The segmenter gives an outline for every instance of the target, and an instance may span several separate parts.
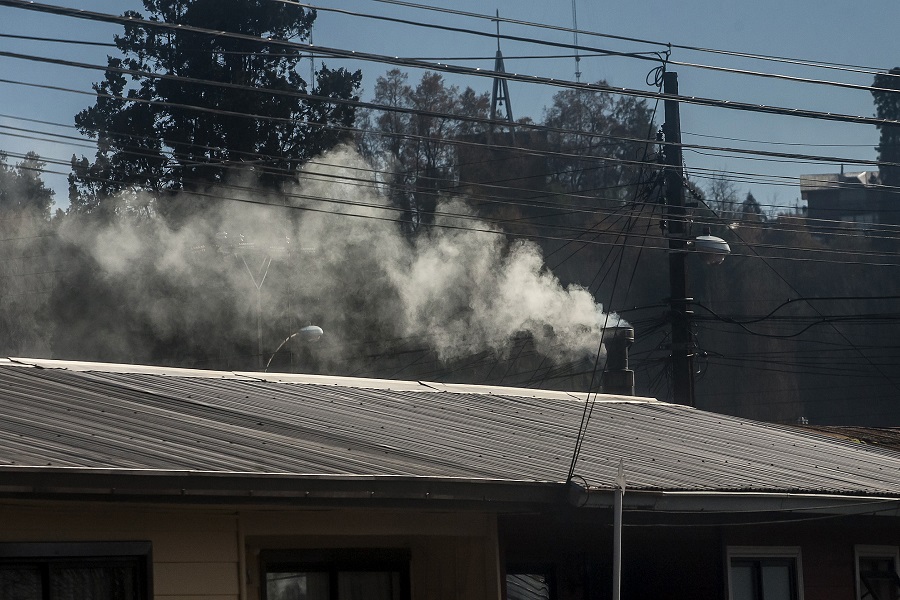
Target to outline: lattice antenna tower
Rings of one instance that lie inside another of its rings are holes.
[[[311,94],[314,91],[316,83],[315,72],[315,54],[313,36],[313,27],[311,24],[309,31],[310,61],[310,79],[308,87]]]
[[[575,75],[576,82],[580,83],[582,73],[580,69],[580,64],[581,58],[579,52],[578,26],[577,21],[577,0],[572,0],[573,29],[574,43],[574,53],[576,66]]]
[[[492,122],[490,133],[493,134],[494,124],[506,123],[511,135],[514,135],[513,127],[514,119],[512,111],[507,78],[500,75],[496,75],[493,81],[490,118]],[[499,10],[497,10],[495,19],[497,31],[497,49],[494,68],[495,73],[502,74],[506,73],[500,45],[500,25]]]
[[[576,83],[580,83],[582,73],[580,67],[581,58],[579,51],[578,26],[577,17],[577,0],[572,0],[573,32],[573,45],[576,69],[575,70],[575,77]],[[581,131],[584,127],[583,119],[582,100],[583,90],[579,87],[576,91],[576,108],[577,128]],[[579,137],[578,141],[579,145],[585,141]]]

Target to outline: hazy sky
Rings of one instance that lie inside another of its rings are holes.
[[[807,0],[738,2],[730,0],[678,2],[654,0],[592,2],[577,0],[578,27],[583,30],[661,42],[882,69],[900,65],[897,25],[900,21],[900,4],[894,0],[873,0],[861,5]],[[76,131],[21,120],[36,119],[72,125],[74,113],[91,104],[90,85],[102,76],[100,71],[48,65],[0,56],[3,106],[0,110],[0,148],[16,154],[33,149],[51,161],[67,161],[73,153],[92,155],[92,150],[48,137],[41,132],[75,136]],[[874,126],[838,123],[682,105],[684,142],[717,146],[744,147],[846,158],[874,159],[878,133]],[[394,56],[440,59],[444,62],[491,69],[497,43],[493,38],[385,22],[321,10],[313,33],[316,45]],[[683,95],[869,116],[875,113],[869,92],[784,81],[675,65]],[[841,165],[739,159],[713,152],[685,152],[687,170],[702,187],[709,172],[719,171],[752,174],[740,189],[751,190],[762,204],[792,205],[800,195],[796,179],[801,173],[836,172]],[[0,6],[1,34],[111,42],[117,27]],[[671,59],[678,61],[866,85],[871,84],[872,74],[731,57],[721,54],[673,49]],[[532,1],[420,0],[433,6],[485,14],[499,10],[501,17],[571,28],[571,0]],[[495,25],[487,20],[461,17],[369,0],[322,0],[317,6],[493,33]],[[508,72],[574,80],[575,63],[572,58],[520,58],[570,53],[560,48],[506,41],[501,44]],[[614,86],[651,90],[644,80],[654,63],[632,59],[592,56],[586,51],[581,63],[582,81],[605,79]],[[104,65],[108,48],[32,41],[0,37],[0,50]],[[538,122],[557,88],[511,82],[510,93],[515,118],[530,116]],[[141,3],[135,0],[44,0],[50,3],[117,15],[130,8],[142,11]],[[663,51],[665,46],[621,41],[581,34],[579,41],[583,46],[627,52]],[[572,43],[572,33],[504,24],[501,33],[537,40]],[[326,59],[329,67],[363,68],[366,99],[370,97],[375,78],[390,69],[389,65]],[[57,205],[65,205],[65,164],[48,167],[61,173],[47,179],[58,192]],[[490,92],[491,79],[454,77],[452,83]],[[75,89],[80,93],[25,86],[20,83]],[[411,81],[421,74],[410,72]]]

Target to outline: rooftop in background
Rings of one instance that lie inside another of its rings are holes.
[[[845,173],[814,174],[802,175],[800,177],[801,193],[818,190],[829,189],[834,189],[844,187],[871,187],[880,184],[879,172],[875,171],[861,171],[863,172]]]
[[[895,224],[900,217],[892,204],[886,204],[892,200],[883,193],[879,173],[875,171],[862,171],[864,172],[800,175],[801,197],[808,205],[809,227],[815,231],[825,231],[840,228],[846,228],[850,224],[857,229],[868,230],[879,224]]]
[[[801,429],[819,433],[850,442],[880,448],[884,448],[900,452],[900,428],[894,427],[886,428],[855,426],[836,426],[802,425]]]

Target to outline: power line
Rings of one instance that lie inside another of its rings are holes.
[[[838,157],[817,157],[823,160],[828,160],[826,161],[832,162],[838,160],[842,160]],[[849,161],[850,160],[846,161],[849,162]]]
[[[875,91],[894,93],[900,90],[841,82],[748,70],[679,61],[667,58],[666,62],[671,65],[758,77],[771,78],[800,83],[831,86],[870,92]],[[272,0],[282,3],[325,12],[333,12],[352,16],[451,32],[486,37],[494,37],[494,35],[475,30],[421,22],[415,20],[403,19],[298,2],[291,0]],[[579,30],[576,25],[572,30],[574,37],[574,45],[511,35],[500,35],[501,39],[553,47],[572,48],[576,61],[580,61],[579,51],[590,51],[600,56],[629,58],[643,60],[658,61],[653,52],[622,52],[579,45],[578,40]],[[580,83],[580,71],[576,71],[575,83]]]
[[[649,224],[649,221],[648,222]]]
[[[789,250],[810,253],[818,253],[837,257],[848,256],[892,257],[900,254],[891,252],[857,251],[823,248],[810,248],[758,243],[752,246],[754,254],[731,253],[735,256],[760,257],[754,248]],[[870,262],[859,260],[854,261],[838,260],[834,258],[806,258],[794,256],[768,256],[769,259],[807,262],[898,267],[898,263]],[[381,208],[390,211],[403,212],[403,207],[375,205],[369,203],[288,193],[287,196],[294,199],[316,200],[339,205]],[[579,240],[580,235],[575,238],[556,235],[524,234],[525,238],[562,241],[580,241],[585,244],[609,245],[613,242],[604,242],[597,239],[588,241]],[[473,215],[448,215],[500,225],[507,221],[501,220],[493,220],[483,216]],[[581,229],[569,226],[556,226],[555,230],[588,233],[594,229]],[[218,183],[224,189],[236,188],[250,190],[249,186],[237,186],[230,184]],[[370,188],[375,184],[370,181],[357,179],[355,184]],[[645,235],[639,236],[645,239],[663,241],[662,235]],[[339,176],[340,181],[354,182],[355,177]],[[493,202],[520,204],[513,201],[491,200]],[[57,161],[57,164],[69,165],[67,161]],[[661,249],[661,245],[649,248]],[[576,208],[567,210],[582,211]],[[554,207],[548,204],[548,210]],[[310,207],[302,210],[312,210]],[[604,235],[613,235],[611,232]]]
[[[280,90],[219,81],[137,70],[120,67],[106,66],[4,51],[0,51],[0,56],[24,60],[49,63],[90,70],[108,71],[139,77],[167,80],[247,91],[292,97],[300,99],[338,103],[366,109],[451,119],[490,126],[493,122],[487,117],[420,110],[413,108],[393,106],[287,90]],[[893,163],[876,160],[857,159],[848,157],[816,155],[682,143],[681,148],[697,151],[706,150],[759,157],[788,159],[794,161],[803,161],[882,166],[900,166],[900,163]],[[137,102],[169,107],[186,108],[219,114],[257,119],[287,121],[273,116],[245,113],[238,113],[205,107],[107,94],[101,96],[131,102]],[[576,134],[594,138],[608,139],[625,142],[646,143],[647,139],[546,126],[525,123],[516,125],[523,129],[564,134]],[[53,87],[58,90],[91,95],[96,93]],[[26,84],[7,80],[0,80],[7,83]],[[673,142],[661,142],[660,145],[669,146]],[[490,147],[489,143],[480,145]]]
[[[76,45],[81,45],[99,47],[117,48],[115,43],[81,40],[67,39],[63,39],[52,37],[47,37],[23,35],[19,35],[4,33],[0,33],[0,38],[13,39],[54,43],[62,43]]]
[[[831,329],[836,333],[848,344],[853,347],[857,354],[865,360],[878,372],[881,377],[893,386],[896,390],[900,391],[900,384],[892,379],[881,369],[870,361],[849,339],[845,334],[832,324],[830,324]],[[751,246],[748,246],[754,254],[758,256],[769,269],[798,296],[802,296],[790,282],[763,257]],[[811,303],[807,301],[808,305],[821,317],[825,316]],[[737,232],[733,232],[736,237],[746,244]]]
[[[843,157],[790,154],[765,151],[693,145],[684,144],[684,149],[708,148],[721,151],[775,157],[784,157],[793,160],[807,159],[828,162],[836,162],[866,164],[876,164],[876,161],[868,161]],[[356,106],[376,110],[389,110],[405,112],[403,108],[380,105],[370,103],[350,102]],[[216,109],[186,105],[167,104],[161,101],[146,101],[151,103],[216,112]],[[438,114],[437,116],[486,123],[486,119],[468,118],[460,115]],[[220,82],[187,78],[183,78],[185,81],[219,86]],[[308,94],[295,93],[302,97],[327,101],[335,101],[335,99]],[[106,68],[98,65],[87,65],[81,64],[77,66],[101,70]],[[263,115],[248,115],[240,113],[236,114],[256,119],[267,118]],[[633,138],[618,137],[618,139],[625,141],[646,141]],[[144,76],[161,76],[153,73],[137,72]],[[602,137],[617,137],[600,134],[584,134]],[[20,82],[4,81],[21,85],[36,85]],[[619,162],[628,162],[620,159],[608,158],[605,160],[611,160]],[[240,86],[244,89],[253,89],[253,91],[262,91],[259,89]],[[531,126],[545,130],[552,130],[542,126]],[[75,90],[63,90],[94,95]],[[790,186],[796,185],[795,180],[791,179]],[[462,143],[458,141],[449,141],[446,143]],[[55,60],[38,57],[34,57],[43,60]],[[116,98],[128,100],[123,97],[112,96]],[[571,134],[570,130],[561,130]],[[415,112],[414,108],[407,111]],[[55,87],[51,89],[63,89]]]
[[[830,249],[826,248],[818,249],[802,248],[803,251],[811,251],[827,253],[840,254],[850,253],[850,251]],[[512,205],[533,206],[542,206],[531,202],[523,205],[521,202],[507,201],[493,199],[488,201],[510,204]],[[886,256],[891,254],[883,252],[879,253],[871,252],[864,252],[854,251],[853,255],[862,254],[877,256]],[[787,249],[795,249],[794,247],[770,245],[762,245],[758,244],[759,247],[763,247]],[[546,204],[543,207],[550,209],[556,209],[558,205]],[[568,209],[568,211],[580,211],[583,209],[575,208],[573,209]],[[68,164],[60,160],[57,164]],[[775,231],[779,228],[769,227]],[[481,197],[487,199],[491,197],[485,196]],[[583,212],[590,212],[586,208]],[[349,180],[350,178],[344,177],[343,179]],[[313,165],[317,161],[311,161]],[[364,180],[363,184],[368,185]],[[782,227],[781,230],[788,230]],[[592,210],[596,213],[596,208]],[[833,235],[842,235],[836,233]],[[759,226],[762,227],[761,223]]]
[[[836,144],[816,143],[794,142],[780,142],[722,136],[712,135],[686,131],[682,131],[682,136],[691,136],[729,141],[763,144],[781,146],[821,147],[860,147],[871,148],[873,144]]]
[[[900,120],[885,119],[749,103],[692,96],[687,96],[612,86],[598,83],[588,84],[543,77],[504,73],[446,64],[425,62],[369,53],[358,52],[275,39],[264,39],[254,36],[193,26],[117,16],[109,14],[55,6],[22,0],[0,0],[0,6],[4,6],[71,17],[132,26],[138,24],[149,27],[188,32],[312,51],[338,58],[344,58],[479,77],[500,78],[525,83],[611,93],[649,99],[674,100],[682,103],[744,111],[842,122],[879,125],[900,125]]]
[[[685,149],[704,148],[724,152],[772,157],[780,157],[792,160],[803,160],[871,165],[879,164],[878,161],[855,159],[845,157],[806,155],[791,153],[780,153],[758,150],[695,145],[684,144]],[[183,81],[211,85],[223,85],[260,92],[261,89],[206,80],[187,78],[182,78]],[[402,108],[367,103],[349,102],[356,106],[376,110],[391,110],[403,112]],[[13,53],[5,53],[6,55],[25,59],[66,63],[71,61],[62,61]],[[166,79],[166,75],[144,72],[137,72],[124,69],[121,71],[137,76],[158,77]],[[315,98],[332,102],[340,100],[307,94],[295,93],[297,95],[311,99]],[[110,68],[97,65],[90,65],[79,63],[72,66],[102,70]],[[444,114],[441,117],[479,121],[478,119],[468,119],[464,116]],[[634,139],[620,137],[619,139],[630,141],[639,141]],[[265,118],[261,115],[252,115],[253,118]],[[272,93],[283,93],[273,89]],[[598,135],[584,132],[585,135]],[[22,82],[6,82],[22,84]],[[531,126],[540,128],[542,126]],[[543,126],[545,130],[550,129]]]
[[[615,162],[630,162],[628,161],[624,161],[620,159],[611,158],[607,157],[603,157],[599,160],[611,160]],[[379,109],[392,110],[392,107],[383,107],[380,105],[375,105],[373,108]],[[445,143],[454,143],[458,144],[463,142],[456,140],[446,140]],[[793,178],[788,178],[792,187],[796,185],[796,180]],[[24,84],[21,82],[7,82],[22,85],[35,85],[33,84]],[[590,157],[583,157],[579,155],[578,158],[582,160],[586,160]],[[831,160],[837,157],[822,157],[827,160]],[[548,152],[544,151],[545,154],[553,154]],[[453,115],[447,115],[450,117],[456,117]],[[78,92],[81,93],[87,93],[85,92]],[[738,173],[733,175],[739,175]],[[77,91],[75,90],[69,90],[72,91]],[[632,162],[637,162],[635,161],[629,161]],[[59,89],[58,87],[54,89]],[[360,131],[359,129],[355,131]],[[573,156],[572,154],[568,156]],[[45,86],[40,86],[43,87]],[[92,95],[94,94],[89,94]],[[605,136],[608,137],[610,136]],[[786,178],[781,178],[784,179]]]
[[[583,35],[656,46],[667,49],[678,49],[758,60],[827,69],[863,73],[873,75],[880,74],[892,77],[898,77],[887,69],[813,60],[734,51],[679,44],[634,37],[610,34],[508,18],[501,18],[501,22],[535,28]],[[379,3],[388,4],[485,20],[493,19],[492,15],[431,6],[400,0],[371,0]]]
[[[835,157],[822,157],[825,159],[831,161],[835,159]]]

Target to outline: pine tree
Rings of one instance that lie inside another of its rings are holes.
[[[98,147],[94,160],[73,157],[70,178],[70,201],[74,211],[94,211],[106,197],[124,190],[156,192],[159,198],[168,191],[202,189],[210,184],[227,180],[236,170],[251,174],[264,184],[273,185],[292,177],[300,163],[339,142],[356,117],[353,106],[340,100],[356,100],[362,74],[322,67],[317,73],[315,88],[300,75],[301,48],[276,43],[280,40],[307,40],[317,13],[294,4],[264,0],[143,0],[147,16],[131,11],[124,14],[134,20],[114,40],[122,57],[110,57],[104,79],[95,85],[96,103],[75,116],[76,126],[97,139]],[[240,38],[202,32],[195,28],[241,34]],[[148,21],[183,25],[184,29],[158,27]],[[316,98],[302,97],[309,92]]]
[[[872,92],[878,118],[900,121],[900,67],[895,67],[887,74],[878,74],[875,78]],[[900,126],[885,124],[878,126],[880,133],[879,145],[877,146],[879,163],[900,163]],[[881,165],[880,172],[882,183],[888,186],[900,186],[900,167],[885,165]]]

